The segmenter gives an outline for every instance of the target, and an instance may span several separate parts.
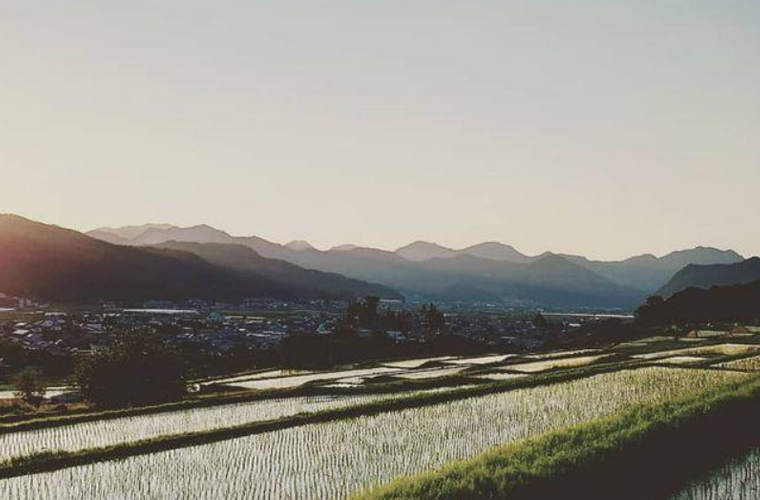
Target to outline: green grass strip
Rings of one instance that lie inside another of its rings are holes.
[[[537,500],[553,498],[614,499],[648,500],[668,497],[679,490],[687,481],[706,473],[717,466],[760,445],[760,376],[701,392],[695,396],[654,405],[642,405],[628,411],[498,448],[472,459],[451,463],[438,470],[398,480],[356,496],[353,500],[457,500],[504,499]]]

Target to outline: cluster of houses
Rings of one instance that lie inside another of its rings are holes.
[[[311,301],[289,302],[270,300],[235,306],[224,304],[193,301],[181,305],[164,302],[150,302],[137,309],[123,308],[116,304],[106,304],[98,310],[72,313],[30,309],[28,303],[24,301],[26,315],[13,314],[13,319],[4,320],[0,314],[0,339],[22,345],[27,349],[46,352],[55,355],[84,354],[109,344],[116,331],[147,329],[157,332],[173,343],[193,345],[210,354],[223,355],[239,347],[269,349],[278,347],[288,335],[295,333],[325,335],[336,331],[344,317],[347,303],[337,301]],[[509,348],[527,350],[539,347],[547,340],[547,331],[528,317],[499,311],[485,311],[481,308],[443,307],[448,331],[481,342],[499,350]],[[424,317],[414,311],[415,319],[408,331],[391,330],[380,332],[396,343],[418,343],[426,340]],[[553,334],[570,330],[579,325],[555,323]],[[382,307],[418,311],[412,304],[383,304]],[[359,338],[367,338],[378,333],[361,327],[357,332]]]
[[[157,332],[172,342],[196,344],[212,354],[223,354],[240,345],[251,347],[268,348],[277,347],[289,333],[298,332],[326,333],[332,331],[335,315],[321,306],[315,310],[315,304],[291,304],[290,309],[284,304],[268,303],[268,310],[288,312],[281,315],[269,315],[228,314],[216,309],[208,309],[208,304],[189,304],[180,309],[173,304],[161,303],[149,303],[138,309],[106,307],[97,311],[79,312],[62,312],[28,309],[22,314],[14,314],[10,320],[0,316],[0,340],[18,344],[30,350],[41,351],[56,355],[87,353],[109,344],[116,332],[134,330],[149,330]],[[200,305],[205,308],[194,307]]]

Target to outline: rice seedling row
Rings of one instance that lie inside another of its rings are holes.
[[[658,359],[657,362],[662,364],[671,365],[686,365],[704,362],[709,360],[707,358],[695,356],[674,356],[668,358]]]
[[[64,500],[85,498],[176,499],[310,499],[342,498],[370,486],[386,482],[396,477],[432,469],[450,461],[475,456],[492,447],[620,411],[633,404],[663,401],[694,391],[747,376],[737,372],[706,370],[677,370],[656,367],[605,373],[564,383],[510,391],[430,406],[293,428],[226,441],[87,465],[0,481],[0,497],[21,500],[44,498]]]
[[[163,435],[203,431],[284,417],[304,413],[340,408],[372,402],[391,399],[400,395],[392,394],[342,396],[314,396],[270,399],[243,403],[222,405],[169,412],[133,416],[107,420],[97,420],[57,427],[9,433],[0,435],[0,462],[45,451],[75,451],[158,437]],[[414,394],[428,393],[422,391]]]
[[[715,365],[717,367],[722,368],[743,370],[752,371],[760,371],[760,356],[751,357],[735,360]]]
[[[744,354],[749,354],[755,352],[760,352],[760,347],[752,345],[728,343],[729,344],[719,344],[692,348],[663,351],[659,351],[645,354],[634,355],[633,358],[646,360],[657,359],[668,357],[678,356],[721,355],[728,356]]]
[[[551,359],[507,366],[504,368],[523,373],[537,373],[558,368],[570,368],[588,365],[601,360],[606,357],[603,355],[596,355],[594,356],[573,357],[569,358]]]

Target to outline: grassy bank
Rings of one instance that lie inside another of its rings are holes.
[[[760,376],[749,380],[706,391],[699,395],[662,404],[642,406],[620,414],[499,448],[473,459],[451,464],[439,470],[400,480],[357,496],[355,500],[449,500],[507,499],[534,500],[566,497],[571,491],[573,498],[596,499],[666,499],[691,479],[706,473],[715,467],[760,445],[760,426],[755,425],[760,417]]]

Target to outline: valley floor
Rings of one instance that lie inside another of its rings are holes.
[[[730,335],[717,333],[694,339],[648,338],[603,349],[587,349],[539,354],[425,358],[374,364],[331,371],[290,373],[274,370],[199,381],[205,386],[236,391],[209,398],[148,408],[0,421],[0,497],[18,499],[180,498],[277,499],[337,499],[366,494],[370,498],[491,498],[542,498],[531,494],[555,484],[583,484],[576,479],[595,469],[617,474],[614,464],[631,464],[666,441],[661,429],[688,429],[743,409],[760,407],[760,335]],[[673,475],[679,482],[657,492],[677,495],[679,488],[713,491],[699,482],[699,471],[710,484],[728,480],[732,492],[742,490],[727,472],[706,473],[726,459],[753,451],[739,449],[732,437],[743,430],[725,427],[727,451],[705,439],[702,456],[715,458]],[[737,470],[742,478],[756,461],[750,456]],[[688,490],[674,499],[690,498]]]

